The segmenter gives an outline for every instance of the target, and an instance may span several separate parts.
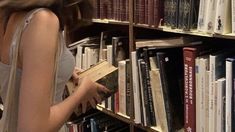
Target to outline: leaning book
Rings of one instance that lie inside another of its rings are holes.
[[[81,72],[78,77],[79,77],[79,80],[81,80],[85,77],[88,77],[93,81],[103,85],[108,88],[111,92],[107,94],[103,93],[99,93],[102,99],[103,100],[109,97],[115,93],[118,89],[118,68],[117,68],[110,64],[106,61],[102,61],[97,64],[86,70]],[[79,85],[76,85],[76,87],[72,81],[69,81],[66,85],[66,90],[67,96],[71,95],[78,87],[79,89]],[[74,111],[76,115],[78,115],[82,114],[82,110],[80,106]]]

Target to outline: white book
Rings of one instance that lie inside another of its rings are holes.
[[[200,128],[196,130],[199,130],[201,132],[207,132],[205,131],[206,123],[206,119],[205,121],[206,115],[206,107],[205,105],[206,99],[205,95],[206,97],[206,89],[208,89],[208,85],[209,86],[207,82],[205,81],[207,81],[206,76],[207,76],[207,72],[209,69],[209,57],[207,56],[202,57],[204,58],[200,58],[199,63],[200,70],[199,73],[199,88],[200,94],[199,92],[200,97],[199,102],[200,106],[198,115],[200,116],[199,127]]]
[[[113,60],[112,53],[113,55],[112,51],[113,51],[112,47],[113,49],[112,45],[108,45],[107,48],[107,61],[111,64],[112,64]],[[111,105],[112,101],[110,100],[112,100],[110,96],[108,99],[108,109],[112,110],[111,109]]]
[[[197,30],[201,32],[205,32],[206,31],[206,27],[207,27],[205,22],[206,16],[207,12],[206,14],[207,10],[207,4],[209,0],[200,0],[199,10],[198,17],[198,23]]]
[[[200,82],[199,75],[201,71],[200,63],[200,59],[198,56],[195,60],[195,81],[196,91],[195,89],[196,97],[196,130],[199,130],[197,131],[201,130],[200,126],[201,116],[200,112],[201,104],[201,90],[200,85],[201,87]]]
[[[111,65],[113,61],[113,56],[111,55],[113,55],[112,51],[113,53],[113,46],[111,45],[107,45],[107,60]]]
[[[215,60],[215,56],[210,55],[210,62],[209,66],[210,64],[209,68],[210,72],[209,79],[209,132],[214,132],[214,121],[215,123],[214,116],[214,94],[215,96],[214,89],[214,81],[216,80],[215,77],[215,64],[216,66]]]
[[[221,132],[216,129],[217,128],[216,124],[217,126],[217,105],[218,101],[217,103],[218,99],[218,85],[216,84],[218,84],[215,80],[214,85],[214,93],[215,91],[214,96],[214,121],[215,119],[214,124],[215,128],[214,131],[216,132],[218,132],[216,131]]]
[[[225,71],[224,69],[225,65],[225,61],[226,57],[232,53],[234,52],[228,51],[223,51],[223,50],[216,53],[210,55],[209,62],[210,68],[209,66],[210,71],[209,82],[209,131],[215,132],[215,116],[214,118],[215,112],[214,102],[215,98],[214,83],[217,79],[218,79],[224,76],[225,75]]]
[[[206,32],[208,33],[212,33],[214,32],[215,20],[216,6],[217,0],[208,0],[208,2],[206,6],[207,6],[206,9],[207,9],[206,14],[205,20],[206,26]]]
[[[89,68],[94,65],[97,64],[99,57],[98,59],[99,53],[99,49],[97,48],[91,48],[93,47],[89,48],[88,53],[88,63],[87,61],[88,65],[88,69]]]
[[[224,132],[224,122],[223,124],[224,118],[224,109],[225,105],[224,107],[225,91],[225,80],[226,82],[225,78],[221,78],[216,81],[217,89],[217,116],[216,125],[217,129],[216,127],[217,132]]]
[[[87,61],[86,56],[84,52],[82,55],[82,69],[85,70],[86,70],[86,59]]]
[[[231,15],[232,27],[232,32],[234,35],[235,31],[235,0],[232,0],[231,3],[231,9],[232,7],[231,11]]]
[[[158,81],[157,77],[159,76],[156,74],[160,74],[159,71],[159,69],[157,67],[157,63],[156,59],[157,60],[156,56],[154,57],[149,57],[150,65],[150,69],[151,69],[149,73],[150,75],[151,92],[152,94],[153,105],[155,116],[154,114],[156,121],[156,126],[160,126],[160,123],[158,121],[159,117],[158,114],[159,104],[158,106],[156,99],[157,101],[157,96],[160,96],[158,95],[157,94],[157,89],[162,87],[161,86],[160,80]]]
[[[226,132],[231,132],[232,129],[231,124],[231,116],[232,110],[231,112],[232,107],[231,109],[232,101],[231,102],[232,98],[232,82],[233,84],[232,73],[233,72],[232,65],[233,65],[231,61],[227,60],[226,61],[226,116],[225,114],[226,118],[225,116],[226,120],[225,118],[226,122],[225,127]]]
[[[232,29],[231,24],[231,0],[217,0],[216,7],[215,24],[214,32],[220,34],[224,34],[231,33]]]
[[[119,61],[118,64],[118,86],[119,88],[118,87],[119,93],[119,113],[126,115],[126,62],[124,59],[123,61]]]
[[[136,51],[133,51],[131,54],[132,71],[133,81],[133,90],[134,100],[134,104],[135,120],[134,118],[135,123],[140,124],[141,122],[141,110],[140,105],[141,107],[140,102],[142,100],[140,100],[139,81],[139,75],[137,62],[137,58]]]
[[[206,82],[205,80],[206,85],[205,83],[206,86],[205,93],[205,101],[204,99],[205,103],[205,132],[209,132],[209,81],[210,71],[207,71],[206,74],[205,78]]]
[[[83,47],[79,45],[77,45],[77,49],[76,60],[76,66],[81,69],[82,69],[82,61],[83,63],[82,57],[83,51]]]
[[[89,68],[88,63],[88,56],[90,48],[91,47],[85,47],[85,52],[84,50],[85,56],[85,60],[84,61],[85,63],[84,68],[85,66],[84,70],[85,70]]]

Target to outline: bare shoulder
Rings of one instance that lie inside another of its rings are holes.
[[[58,18],[52,11],[45,9],[46,10],[41,10],[35,13],[26,29],[23,34],[22,36],[21,45],[22,53],[24,54],[28,54],[28,56],[34,56],[34,58],[40,58],[45,55],[48,56],[47,60],[48,58],[49,60],[49,56],[53,57],[56,50],[56,45],[58,44],[59,26],[59,22]],[[26,58],[24,59],[27,60],[32,61],[32,59]]]
[[[57,16],[51,11],[47,9],[42,9],[44,10],[41,10],[34,14],[34,15],[31,21],[32,25],[39,26],[40,24],[40,27],[43,26],[49,29],[54,28],[59,28],[59,20]]]

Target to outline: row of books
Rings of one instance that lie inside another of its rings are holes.
[[[164,12],[163,14],[164,6],[164,2],[161,0],[135,0],[134,3],[134,22],[140,24],[148,24],[146,25],[158,27],[161,19],[163,18]]]
[[[224,48],[220,46],[213,45],[200,45],[192,47],[185,47],[183,53],[184,51],[184,71],[185,75],[184,79],[185,83],[184,89],[185,107],[185,129],[189,129],[193,131],[219,132],[226,131],[235,131],[234,122],[235,124],[234,117],[234,97],[234,58],[234,47],[230,47]]]
[[[70,49],[72,50],[76,50],[75,56],[76,60],[76,66],[81,69],[85,69],[84,70],[88,69],[94,65],[96,65],[99,61],[106,60],[112,65],[118,68],[118,74],[117,76],[113,76],[109,81],[113,83],[112,85],[107,84],[107,86],[113,87],[114,85],[118,87],[118,89],[117,93],[113,95],[109,98],[102,102],[101,106],[110,110],[116,113],[118,113],[125,116],[125,117],[129,118],[131,112],[130,95],[130,63],[129,56],[128,51],[129,53],[128,37],[124,36],[119,36],[113,37],[117,34],[112,31],[108,31],[106,32],[102,32],[100,36],[100,43],[97,42],[96,39],[86,38],[82,40],[76,42],[72,44],[70,44]],[[92,37],[95,38],[97,37]]]
[[[82,69],[91,67],[101,60],[106,60],[111,64],[118,68],[118,73],[117,80],[113,78],[112,85],[117,84],[118,88],[117,92],[101,104],[102,107],[128,118],[130,117],[132,110],[130,100],[134,99],[134,107],[135,123],[144,125],[145,126],[160,126],[163,131],[174,131],[183,128],[183,52],[183,47],[188,45],[191,42],[195,40],[195,38],[187,37],[178,37],[161,39],[151,40],[137,40],[136,44],[137,50],[131,53],[131,58],[128,57],[128,37],[113,37],[112,31],[108,32],[102,32],[99,43],[95,39],[87,38],[70,45],[77,45],[76,46],[76,58],[77,66]],[[130,74],[132,73],[133,91],[131,89],[130,84]],[[91,49],[95,48],[97,52],[90,52]],[[84,64],[89,66],[87,67],[82,65]],[[132,67],[130,67],[130,63],[132,63]],[[131,95],[135,95],[132,98]],[[69,48],[73,49],[72,46]],[[91,48],[93,44],[93,48]],[[93,41],[86,41],[91,40]]]
[[[129,19],[129,1],[127,0],[94,0],[93,2],[95,9],[94,18],[97,19],[111,19],[119,21],[128,21]]]
[[[78,117],[77,118],[66,123],[66,132],[104,132],[124,132],[129,131],[129,124],[124,123],[116,119],[106,115],[103,113],[99,111],[97,111]]]
[[[222,34],[235,33],[234,15],[233,0],[193,0],[189,1],[185,0],[134,0],[134,22],[138,24],[146,24],[150,26],[158,27],[159,25],[169,27],[175,29],[179,29],[187,31],[192,30],[196,30],[203,33],[213,33]],[[94,18],[99,19],[111,19],[121,21],[129,21],[129,0],[94,0],[94,4],[95,10]]]
[[[183,47],[187,44],[181,36],[176,38],[161,39],[151,40],[140,40],[136,42],[137,49],[131,53],[133,85],[135,123],[144,125],[145,126],[155,126],[160,127],[162,131],[166,132],[177,131],[183,128],[183,103]],[[173,46],[169,43],[172,42]]]
[[[234,7],[232,0],[209,0],[211,1],[204,0],[200,0],[199,14],[198,17],[198,31],[209,33],[216,33],[221,34],[234,33]]]

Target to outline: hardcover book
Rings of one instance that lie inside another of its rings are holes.
[[[97,64],[79,74],[79,80],[82,80],[82,78],[87,77],[88,77],[93,81],[103,85],[108,88],[111,92],[107,94],[101,93],[100,94],[103,100],[109,97],[114,94],[117,90],[118,86],[118,68],[115,67],[110,64],[106,61],[102,61]],[[72,81],[69,81],[66,86],[67,86],[66,89],[69,95],[73,94],[74,91],[78,88],[79,88],[79,82],[77,86],[76,87]],[[75,113],[78,115],[80,115],[82,110],[80,106],[75,111]]]

